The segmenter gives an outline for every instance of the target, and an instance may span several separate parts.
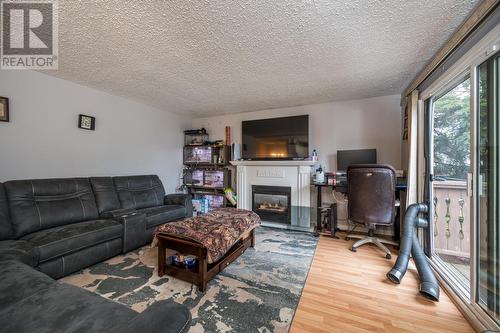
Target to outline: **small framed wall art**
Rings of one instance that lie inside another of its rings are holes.
[[[79,116],[78,125],[79,128],[87,130],[95,130],[95,117],[80,114]]]
[[[0,97],[0,121],[7,122],[9,122],[9,102],[8,98],[4,97]]]

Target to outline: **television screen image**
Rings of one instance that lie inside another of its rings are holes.
[[[265,159],[269,160],[292,159],[303,159],[309,156],[309,115],[296,116],[247,121],[242,121],[242,138],[243,144],[242,155],[243,159]]]

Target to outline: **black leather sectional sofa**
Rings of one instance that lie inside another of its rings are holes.
[[[0,332],[183,332],[188,329],[190,318],[188,310],[183,306],[169,302],[158,302],[140,314],[126,307],[79,288],[60,283],[54,280],[111,257],[127,252],[150,242],[156,226],[192,215],[191,197],[183,194],[166,195],[160,179],[156,176],[142,176],[22,180],[8,181],[0,186]]]

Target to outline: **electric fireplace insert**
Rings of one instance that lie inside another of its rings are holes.
[[[258,214],[263,221],[274,222],[289,224],[291,223],[291,187],[271,186],[252,185],[252,210]]]

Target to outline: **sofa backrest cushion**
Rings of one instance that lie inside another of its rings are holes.
[[[99,214],[109,211],[116,210],[121,208],[119,199],[114,184],[112,177],[91,177],[90,180],[95,197],[98,210]]]
[[[0,182],[0,240],[6,240],[11,239],[12,235],[12,228],[9,214],[7,198],[5,192],[4,184]]]
[[[138,209],[163,205],[164,195],[165,197],[165,191],[159,177],[155,175],[146,175],[144,176],[134,176],[114,177],[114,182],[119,198],[121,204],[121,208],[134,209]]]
[[[98,213],[93,192],[88,178],[68,178],[66,179],[47,179],[10,181],[5,183],[6,192],[8,197],[11,219],[15,239],[27,234],[49,228],[98,218]]]

